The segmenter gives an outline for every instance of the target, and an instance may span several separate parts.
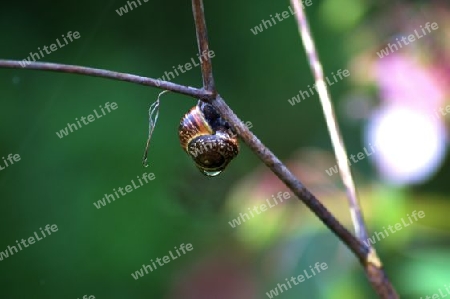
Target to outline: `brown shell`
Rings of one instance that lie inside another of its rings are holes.
[[[209,125],[200,110],[198,106],[194,106],[181,120],[178,131],[179,135],[180,143],[183,149],[187,152],[188,143],[194,138],[198,136],[205,135],[210,135],[214,133],[212,128]]]
[[[202,172],[206,174],[213,172],[220,173],[239,152],[238,140],[236,135],[230,129],[226,130],[221,126],[214,128],[209,124],[199,106],[194,106],[182,119],[179,128],[179,133],[180,143],[182,147],[191,157]]]
[[[230,161],[237,156],[239,149],[236,138],[231,138],[225,134],[217,134],[215,135],[208,135],[198,136],[189,142],[187,151],[194,161],[200,170],[210,172],[223,171]]]

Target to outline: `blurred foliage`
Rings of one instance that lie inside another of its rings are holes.
[[[38,71],[0,69],[0,157],[20,153],[21,161],[0,172],[0,252],[48,224],[57,224],[60,231],[0,262],[0,298],[81,298],[86,294],[102,298],[266,298],[265,293],[292,275],[296,276],[317,262],[327,262],[329,269],[276,298],[376,298],[355,258],[301,203],[292,197],[289,202],[266,212],[236,228],[231,228],[227,222],[286,188],[261,166],[257,158],[242,144],[240,154],[219,177],[209,178],[202,175],[179,146],[177,131],[180,118],[195,104],[195,100],[172,93],[163,95],[160,114],[150,150],[150,168],[143,168],[141,162],[148,126],[148,109],[159,93],[157,89],[98,78]],[[351,224],[344,191],[337,175],[328,178],[324,170],[335,164],[331,146],[317,94],[292,107],[287,101],[313,82],[294,18],[289,18],[255,36],[250,30],[274,13],[288,10],[289,1],[245,1],[233,4],[225,1],[206,1],[205,8],[211,47],[214,51],[213,68],[219,91],[241,119],[252,122],[255,134],[299,176],[350,230]],[[127,1],[88,2],[43,1],[3,2],[0,12],[1,59],[21,59],[69,31],[79,31],[82,38],[46,56],[43,61],[90,66],[159,78],[167,71],[196,57],[197,48],[190,1],[171,3],[151,0],[121,17],[115,11]],[[394,187],[381,181],[368,158],[353,167],[370,232],[377,232],[415,210],[425,210],[426,218],[375,244],[389,276],[403,298],[415,298],[433,294],[450,282],[449,222],[445,211],[449,209],[449,161],[447,157],[438,172],[425,183],[413,186]],[[392,32],[386,31],[379,20],[395,17],[390,2],[362,0],[314,1],[307,12],[326,75],[349,67],[362,52],[384,46]],[[376,99],[373,86],[363,86],[353,77],[330,87],[348,152],[358,152],[364,145],[362,132],[367,119],[349,120],[342,107],[351,92],[360,92]],[[137,280],[129,275],[153,259],[163,256],[180,243],[193,243],[194,251]],[[93,204],[115,188],[122,187],[145,172],[155,172],[156,180],[97,210]],[[117,102],[119,109],[61,139],[54,134],[82,116],[87,116],[107,102]],[[172,80],[181,84],[200,87],[201,77],[198,67]],[[419,12],[427,5],[422,2],[400,2]]]

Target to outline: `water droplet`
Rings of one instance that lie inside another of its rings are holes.
[[[205,171],[204,169],[203,173],[208,176],[213,177],[218,175],[223,171]]]
[[[149,165],[147,158],[146,157],[143,161],[143,166],[147,168]]]

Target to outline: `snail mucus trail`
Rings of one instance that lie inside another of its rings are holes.
[[[223,171],[233,158],[237,156],[239,152],[239,148],[237,135],[230,126],[220,115],[212,105],[199,100],[197,104],[186,113],[181,120],[178,131],[181,146],[186,153],[193,159],[198,169],[204,174],[208,176],[217,176]],[[144,166],[148,167],[147,158],[148,149],[150,141],[159,113],[159,97],[166,92],[162,92],[158,97],[157,101],[151,105],[149,112],[149,134],[144,154],[143,161]]]

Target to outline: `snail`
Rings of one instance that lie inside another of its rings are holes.
[[[230,126],[219,114],[212,105],[200,101],[182,118],[179,127],[179,133],[180,143],[185,152],[193,159],[198,169],[204,174],[208,176],[217,176],[224,170],[231,160],[237,156],[239,149],[237,135]],[[149,132],[142,162],[144,167],[148,167],[148,153],[150,142],[159,114],[160,96],[169,91],[163,91],[158,96],[157,101],[150,105],[149,114]]]
[[[179,135],[180,143],[183,149],[194,161],[198,169],[204,174],[208,176],[214,176],[218,175],[224,170],[231,160],[238,155],[239,149],[237,136],[232,130],[230,126],[218,113],[212,105],[199,101],[181,120],[178,131]]]

